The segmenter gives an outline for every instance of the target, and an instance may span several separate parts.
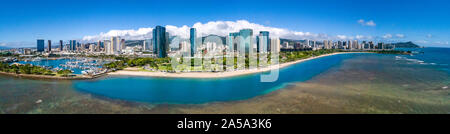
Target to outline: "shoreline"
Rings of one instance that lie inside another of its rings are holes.
[[[79,76],[71,77],[65,77],[55,76],[43,75],[27,74],[19,74],[3,72],[0,72],[0,75],[13,76],[13,77],[24,78],[41,79],[58,80],[78,80],[93,79],[94,77]]]
[[[280,64],[267,67],[259,69],[246,70],[242,70],[226,72],[180,72],[174,73],[160,72],[156,72],[140,71],[136,68],[125,68],[124,70],[120,70],[115,72],[109,72],[108,75],[117,76],[134,76],[155,77],[176,78],[222,78],[238,76],[247,75],[258,73],[265,72],[275,69],[279,69],[293,65],[298,63],[323,57],[341,54],[360,53],[371,53],[369,52],[335,52],[337,53],[326,54],[299,60]]]

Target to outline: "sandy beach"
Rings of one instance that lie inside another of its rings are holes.
[[[278,69],[286,67],[295,64],[310,60],[327,56],[335,55],[339,54],[358,53],[366,53],[364,52],[338,52],[336,53],[328,54],[312,57],[305,59],[300,60],[286,63],[281,63],[283,64],[269,66],[269,67],[250,70],[242,70],[226,72],[180,72],[176,73],[158,72],[141,71],[137,68],[126,68],[123,70],[107,73],[110,75],[114,75],[135,76],[158,77],[182,78],[220,78],[237,76],[257,73],[269,71],[274,69]]]

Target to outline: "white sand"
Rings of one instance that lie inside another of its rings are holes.
[[[219,78],[236,76],[256,73],[269,71],[273,69],[281,68],[285,67],[302,62],[322,57],[340,54],[353,53],[364,53],[362,52],[340,52],[336,53],[328,54],[323,55],[300,60],[286,63],[279,64],[278,68],[277,65],[273,65],[269,67],[257,69],[249,70],[242,70],[226,72],[185,72],[173,73],[161,72],[157,72],[139,71],[139,69],[135,68],[127,68],[123,70],[107,73],[110,75],[120,75],[137,76],[158,77],[166,77],[187,78]]]

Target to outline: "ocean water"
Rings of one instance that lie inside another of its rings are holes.
[[[241,100],[265,94],[284,87],[290,83],[305,81],[336,65],[344,59],[359,55],[357,54],[343,54],[332,56],[324,57],[294,65],[281,69],[279,75],[279,79],[275,82],[260,82],[260,74],[256,74],[226,78],[204,79],[174,78],[161,78],[124,76],[104,78],[100,80],[78,81],[74,83],[74,88],[81,91],[112,98],[153,103],[163,103],[190,104],[223,101]]]

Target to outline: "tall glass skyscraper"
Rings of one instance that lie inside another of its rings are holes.
[[[110,43],[111,41],[110,45],[112,46],[109,47],[110,51],[109,49],[109,54],[116,54],[118,51],[118,47],[120,42],[119,41],[118,37],[111,37],[111,39]]]
[[[191,56],[193,57],[195,53],[196,49],[196,44],[197,32],[195,28],[191,28],[190,31],[190,36],[191,52]]]
[[[76,44],[76,40],[70,40],[69,43],[69,50],[71,51],[75,51],[77,43]]]
[[[167,38],[166,31],[165,27],[160,26],[156,26],[153,30],[153,53],[157,55],[160,59],[161,58],[167,57],[167,41],[166,36]]]
[[[37,42],[37,51],[39,52],[43,52],[44,50],[45,40],[41,39],[38,39]]]

